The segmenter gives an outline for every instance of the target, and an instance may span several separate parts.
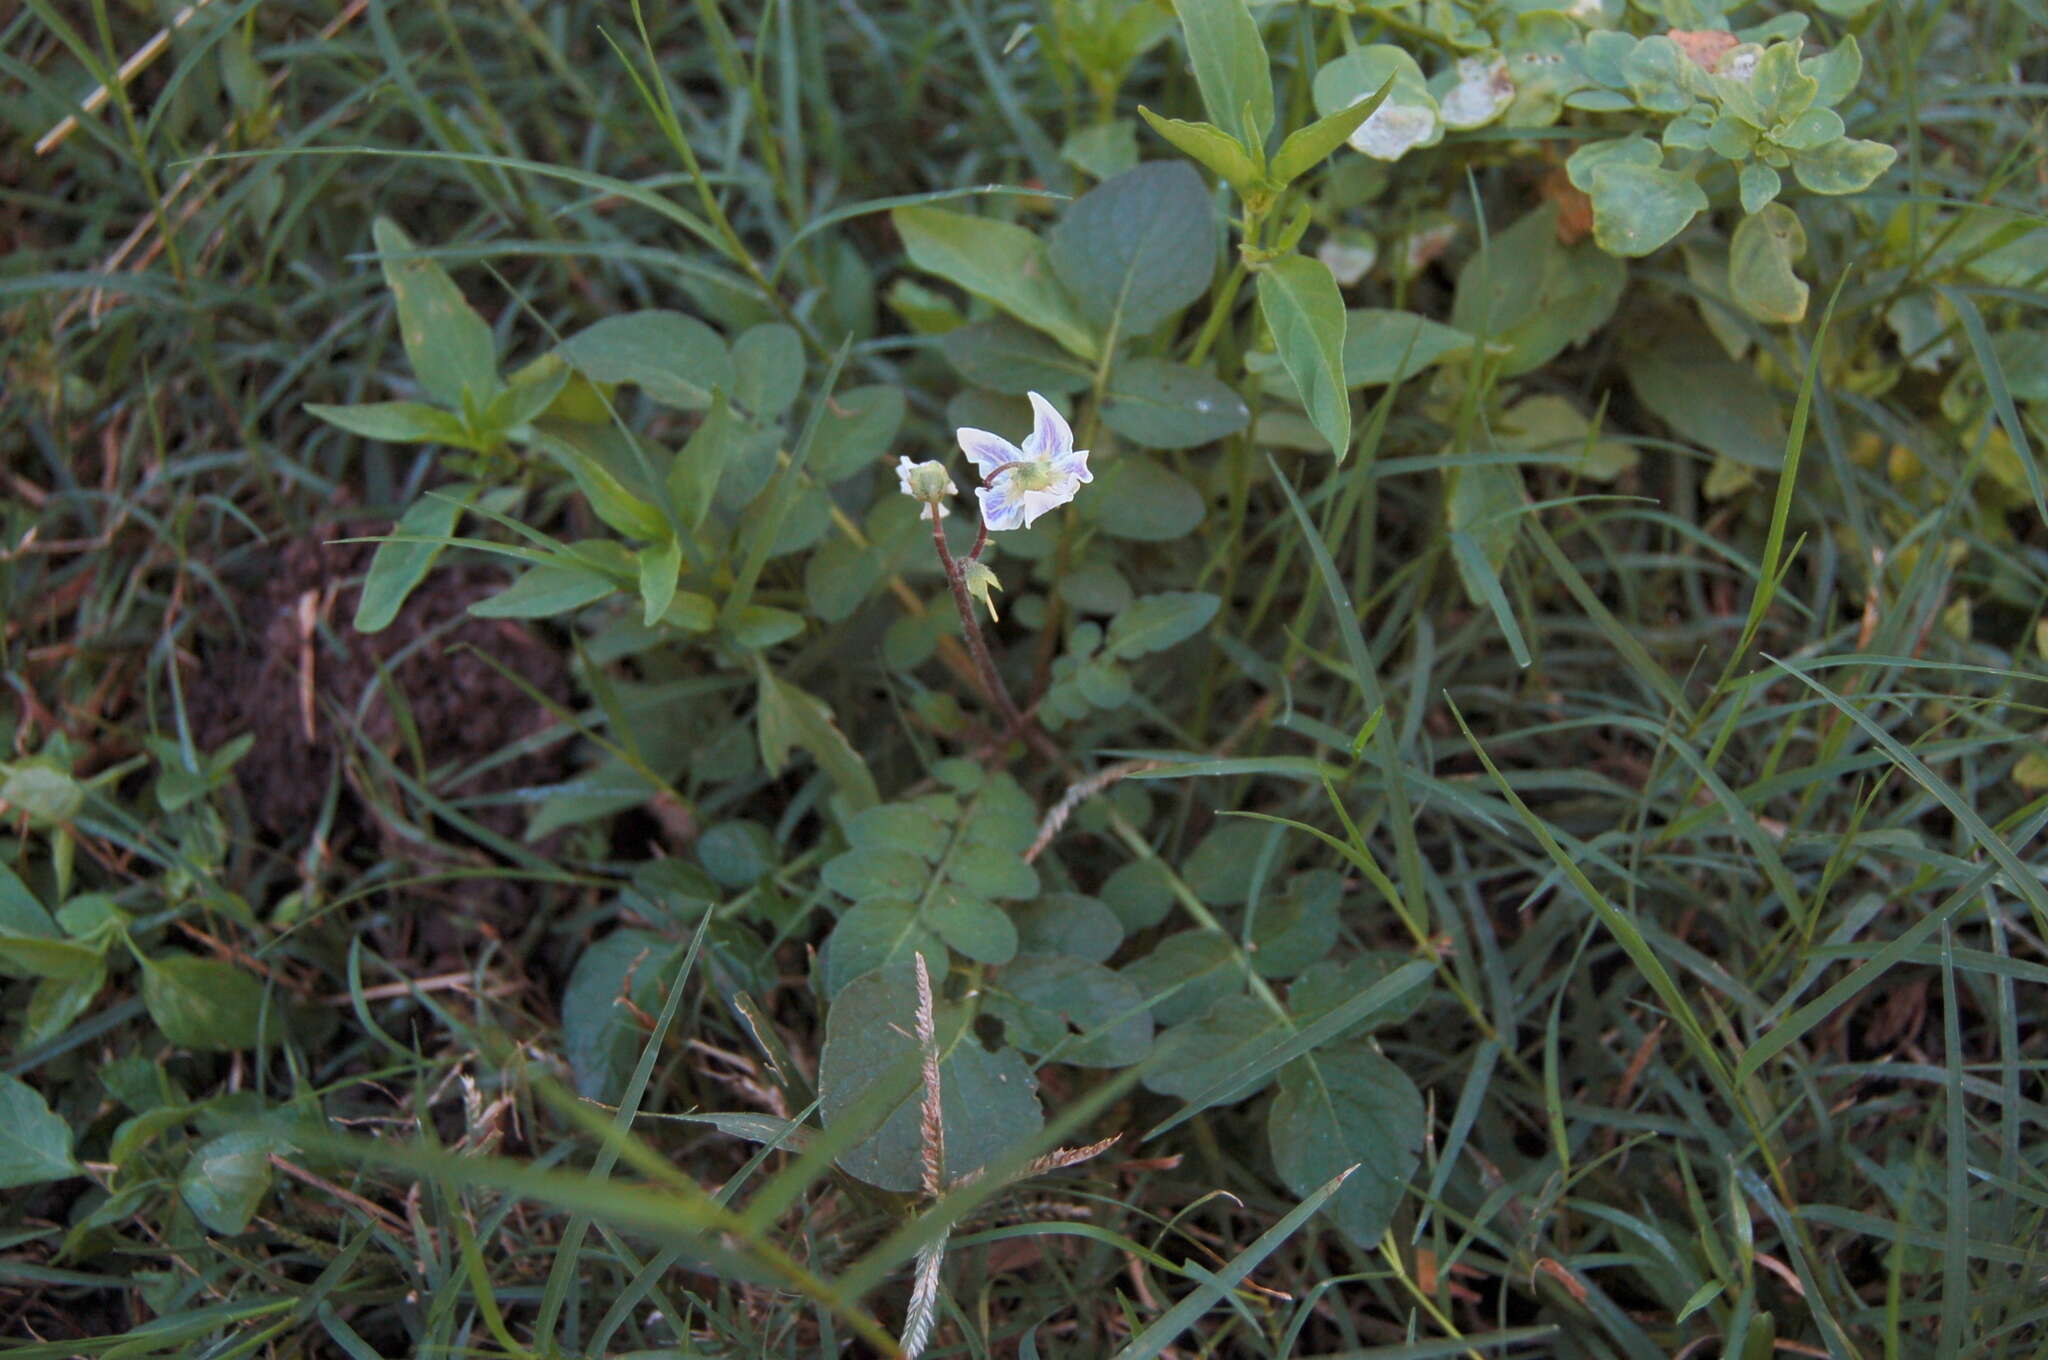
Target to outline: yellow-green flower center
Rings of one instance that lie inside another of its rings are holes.
[[[1028,460],[1014,464],[1009,470],[1013,488],[1019,492],[1032,491],[1043,491],[1051,488],[1056,476],[1049,460]]]

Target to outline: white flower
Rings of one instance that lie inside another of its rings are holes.
[[[1073,435],[1066,421],[1038,392],[1028,394],[1034,413],[1034,428],[1021,449],[997,435],[965,426],[956,431],[960,446],[989,484],[976,489],[987,529],[997,531],[1031,526],[1042,513],[1071,501],[1081,483],[1092,481],[1085,450],[1073,450]]]
[[[915,463],[907,456],[902,456],[896,468],[902,493],[925,503],[920,519],[931,520],[935,508],[941,518],[950,514],[950,508],[943,504],[942,497],[957,494],[957,488],[941,462],[931,461]]]

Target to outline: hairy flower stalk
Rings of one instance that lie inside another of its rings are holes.
[[[961,563],[952,554],[939,519],[933,519],[933,533],[936,550],[949,582],[956,606],[962,621],[966,641],[984,689],[1011,731],[1022,731],[1027,721],[1010,694],[996,667],[974,611],[971,590]]]
[[[973,603],[976,597],[996,616],[990,592],[1001,587],[994,573],[979,561],[991,532],[1031,526],[1042,513],[1070,502],[1081,484],[1092,481],[1087,450],[1074,450],[1072,432],[1065,419],[1041,394],[1030,392],[1035,425],[1020,447],[993,433],[964,426],[956,430],[956,440],[980,473],[976,494],[982,509],[981,524],[974,545],[964,560],[954,557],[943,531],[944,499],[957,491],[940,462],[913,463],[906,455],[897,466],[901,491],[924,504],[922,516],[932,523],[935,549],[947,577],[982,688],[1013,735],[1033,736],[1029,721],[1005,686],[984,638]]]

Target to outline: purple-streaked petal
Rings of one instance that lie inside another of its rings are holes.
[[[1089,454],[1089,450],[1072,450],[1052,458],[1052,467],[1056,476],[1084,483],[1092,482],[1092,474],[1088,467],[1087,461]]]
[[[955,433],[961,449],[975,465],[980,475],[986,477],[990,472],[1006,463],[1024,461],[1026,456],[1014,445],[996,434],[970,427],[959,427]]]
[[[1023,493],[1022,500],[1024,527],[1030,527],[1039,516],[1070,501],[1073,494],[1072,483],[1064,490],[1057,487]]]
[[[1007,477],[995,488],[981,487],[975,490],[981,504],[983,520],[990,532],[1018,528],[1023,522],[1025,507],[1023,503],[1010,497]]]
[[[1064,418],[1044,397],[1034,391],[1027,394],[1034,412],[1034,428],[1023,444],[1025,455],[1034,460],[1053,459],[1072,449],[1072,432]]]

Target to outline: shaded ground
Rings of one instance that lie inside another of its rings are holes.
[[[523,623],[470,617],[466,607],[502,586],[502,573],[485,566],[439,563],[386,630],[367,636],[352,626],[359,584],[375,549],[371,543],[334,541],[385,532],[389,524],[364,520],[331,524],[236,565],[226,583],[243,590],[238,618],[215,621],[185,676],[185,697],[197,742],[210,751],[247,732],[257,738],[234,772],[255,832],[268,847],[293,852],[315,831],[331,786],[340,782],[326,849],[331,855],[419,858],[419,838],[398,835],[392,819],[402,815],[456,845],[476,842],[383,770],[376,753],[490,833],[517,841],[526,821],[520,807],[487,801],[495,794],[560,780],[570,770],[568,742],[555,743],[472,774],[464,772],[551,725],[551,714],[526,688],[562,705],[572,698],[570,677],[559,647]],[[487,905],[520,892],[518,881],[490,879],[463,895]]]

